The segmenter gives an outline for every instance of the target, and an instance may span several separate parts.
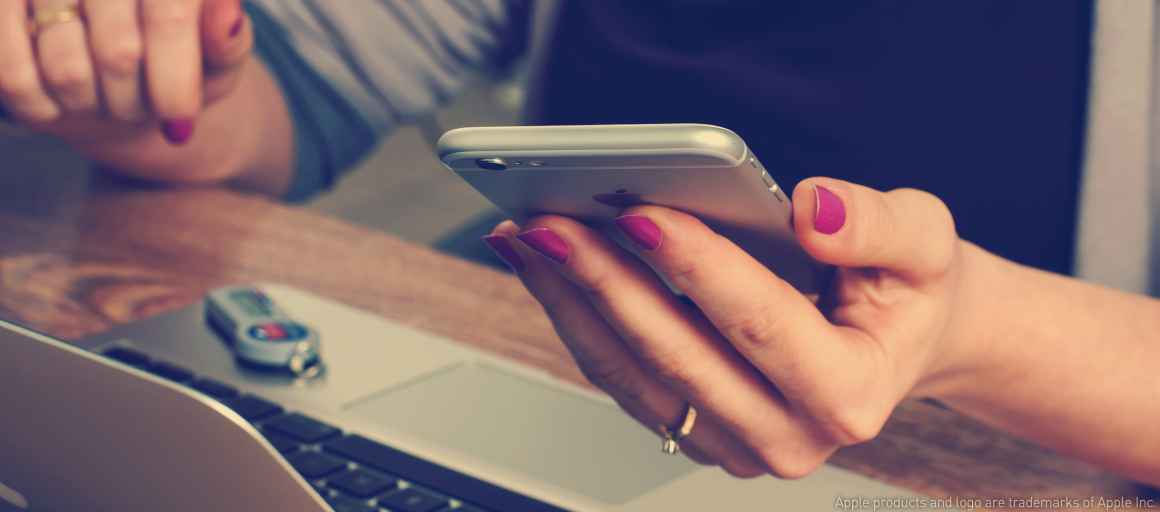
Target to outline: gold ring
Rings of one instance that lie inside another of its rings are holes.
[[[34,35],[52,26],[62,24],[74,22],[83,21],[83,14],[79,3],[74,3],[69,5],[53,8],[38,9],[33,14],[30,20],[30,34]]]
[[[697,411],[691,404],[687,404],[685,413],[682,422],[678,428],[671,428],[665,425],[660,425],[660,431],[663,437],[661,451],[666,454],[674,455],[680,452],[680,442],[692,433],[697,417]]]

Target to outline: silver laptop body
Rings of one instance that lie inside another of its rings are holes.
[[[803,480],[736,480],[717,468],[704,468],[660,452],[658,437],[630,421],[609,399],[527,368],[341,304],[284,286],[262,285],[263,290],[294,317],[319,330],[326,369],[317,379],[302,380],[256,372],[238,365],[225,344],[207,326],[200,305],[134,324],[70,345],[9,323],[0,325],[0,510],[250,510],[321,511],[330,509],[316,491],[330,493],[342,474],[361,470],[392,482],[390,490],[358,500],[385,510],[407,490],[441,496],[441,509],[486,510],[711,510],[717,508],[764,510],[832,510],[838,498],[906,496],[908,492],[829,466]],[[193,388],[185,376],[164,378],[101,355],[108,350],[126,350],[149,357],[149,363],[190,370],[198,383],[205,378],[281,406],[278,412],[248,421],[225,404]],[[265,436],[290,411],[342,430],[316,442],[299,442],[292,455],[281,455]],[[341,456],[344,466],[322,477],[304,478],[288,460],[315,454]]]

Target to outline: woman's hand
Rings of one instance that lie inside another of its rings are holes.
[[[587,378],[614,398],[630,415],[652,430],[680,421],[687,401],[701,412],[692,434],[681,445],[698,462],[720,465],[735,476],[750,477],[766,473],[794,479],[812,472],[840,447],[874,438],[896,405],[907,396],[931,396],[951,387],[970,366],[972,348],[951,335],[968,316],[962,298],[971,255],[979,250],[958,240],[949,211],[936,197],[912,189],[883,193],[841,181],[818,178],[801,183],[794,192],[795,228],[800,243],[813,258],[838,267],[833,286],[816,305],[730,242],[687,214],[657,206],[632,207],[616,223],[640,248],[644,258],[696,304],[695,308],[672,294],[650,268],[596,232],[572,220],[555,216],[540,217],[519,228],[508,221],[485,240],[510,264],[545,309]]]
[[[22,0],[0,2],[0,103],[17,120],[34,129],[59,136],[80,145],[139,137],[144,130],[158,131],[172,144],[183,144],[191,138],[201,109],[229,94],[237,85],[239,73],[250,52],[252,36],[239,0]],[[68,15],[79,11],[81,19]]]

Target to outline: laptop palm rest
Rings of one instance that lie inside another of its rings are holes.
[[[347,404],[347,411],[384,426],[543,479],[549,483],[612,504],[623,504],[672,480],[699,469],[683,457],[666,456],[660,452],[658,438],[628,418],[614,406],[571,391],[562,390],[484,363],[466,362],[442,370],[412,383]]]
[[[193,370],[356,433],[364,434],[417,456],[571,510],[710,510],[720,507],[720,499],[761,508],[775,499],[779,508],[798,510],[831,505],[836,495],[878,496],[906,495],[911,493],[828,465],[807,479],[789,482],[768,478],[752,481],[733,479],[721,470],[703,469],[682,458],[662,455],[659,438],[627,417],[610,401],[551,377],[440,337],[292,288],[274,285],[261,286],[295,318],[303,318],[321,331],[327,370],[318,378],[304,383],[241,370],[222,341],[206,328],[203,309],[193,307],[121,327],[77,343],[85,349],[100,351],[111,345],[125,345],[148,353],[153,358],[179,363]]]

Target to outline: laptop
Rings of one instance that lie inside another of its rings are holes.
[[[325,371],[309,380],[254,371],[236,361],[227,345],[208,326],[201,305],[141,321],[71,345],[10,323],[0,323],[0,510],[320,511],[359,512],[591,511],[784,510],[833,510],[838,498],[911,496],[908,492],[829,465],[802,480],[734,479],[724,472],[661,453],[659,437],[631,421],[608,398],[500,358],[300,290],[271,284],[258,287],[294,318],[310,324],[320,333]]]

